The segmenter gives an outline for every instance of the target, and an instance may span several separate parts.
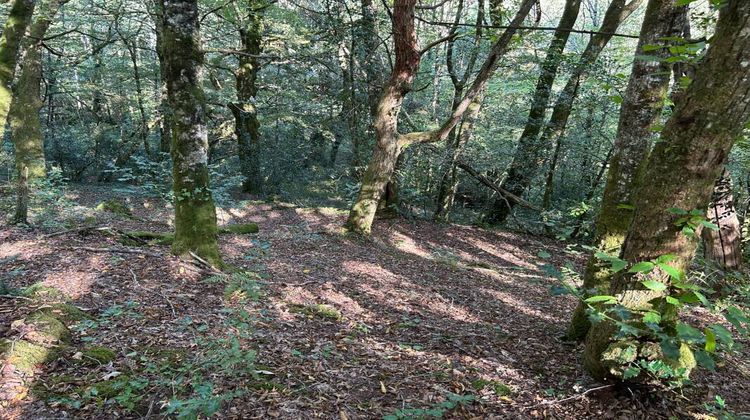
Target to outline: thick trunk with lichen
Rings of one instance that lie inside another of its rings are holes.
[[[173,253],[180,255],[192,252],[218,267],[222,264],[217,243],[217,225],[215,208],[209,184],[208,159],[208,143],[203,91],[201,86],[203,57],[200,49],[198,0],[163,0],[163,35],[165,50],[166,81],[170,108],[172,112],[172,140],[171,151],[173,163],[173,187],[175,199],[175,236],[173,244]]]
[[[19,51],[21,43],[27,28],[31,21],[36,2],[35,0],[15,0],[13,3],[0,38],[0,139],[4,138],[5,128],[12,100],[12,90],[11,86],[13,82],[16,69]]]
[[[31,26],[28,34],[22,42],[23,47],[19,77],[14,87],[11,105],[8,115],[14,149],[16,171],[19,181],[19,192],[15,217],[16,222],[27,222],[28,201],[30,197],[30,190],[36,180],[43,179],[46,175],[44,148],[44,138],[41,126],[40,110],[43,105],[41,94],[42,66],[41,53],[42,41],[61,4],[58,0],[44,1],[40,6],[40,16]]]
[[[741,0],[729,0],[721,7],[715,35],[704,60],[697,69],[694,79],[677,104],[674,112],[666,124],[644,170],[644,178],[649,180],[640,185],[633,202],[635,208],[632,222],[620,257],[632,263],[651,260],[669,253],[675,257],[669,264],[683,272],[687,270],[697,248],[697,238],[686,236],[675,223],[678,216],[667,210],[674,208],[689,210],[706,208],[712,196],[715,181],[721,173],[734,141],[750,119],[750,76],[747,69],[750,58],[750,8]],[[663,320],[660,326],[667,331],[674,327],[676,314],[664,314],[664,309],[672,306],[665,302],[665,291],[648,290],[640,283],[646,277],[670,285],[669,274],[657,269],[647,274],[619,273],[612,277],[610,294],[618,297],[619,304],[631,309],[652,309],[662,312]],[[609,351],[619,345],[616,338],[617,328],[612,322],[602,321],[592,326],[587,337],[583,364],[595,379],[604,380],[614,375],[612,367],[605,359]],[[689,369],[695,363],[688,349],[683,349],[679,364]]]
[[[358,197],[351,209],[347,225],[350,230],[358,233],[369,234],[381,198],[393,174],[399,154],[403,148],[413,144],[443,141],[463,117],[474,99],[482,93],[499,63],[500,58],[506,53],[517,29],[522,24],[536,0],[524,0],[511,23],[494,44],[471,86],[456,108],[437,130],[399,134],[397,123],[404,96],[410,89],[419,64],[421,54],[419,49],[414,26],[415,0],[402,0],[394,3],[393,26],[396,60],[391,77],[385,86],[379,102],[374,124],[376,135],[376,143],[374,152],[363,178]]]
[[[703,228],[701,233],[705,259],[714,263],[720,268],[728,270],[737,270],[741,268],[742,257],[741,246],[741,229],[734,203],[732,192],[732,183],[729,171],[725,167],[715,185],[712,198],[708,208],[707,220],[718,226],[718,230]]]
[[[262,52],[263,20],[264,9],[269,6],[266,0],[255,0],[248,3],[248,13],[239,31],[242,48],[242,53],[238,57],[239,65],[235,74],[237,95],[237,102],[229,105],[235,119],[235,134],[237,138],[241,173],[245,178],[242,185],[243,192],[254,194],[260,194],[263,190],[263,181],[260,168],[260,125],[257,114],[256,97],[258,92],[257,81],[260,66],[258,55]]]
[[[595,245],[600,251],[616,256],[620,251],[632,219],[632,198],[640,172],[645,165],[654,135],[654,127],[659,125],[670,81],[670,64],[664,60],[671,55],[664,39],[681,35],[682,29],[682,16],[684,7],[674,8],[672,0],[650,0],[646,12],[635,57],[650,55],[655,59],[650,60],[635,58],[629,82],[621,108],[617,134],[600,210],[595,223]],[[604,263],[591,255],[586,267],[583,282],[583,289],[594,294],[608,291],[611,272]],[[579,304],[574,313],[567,335],[569,339],[582,340],[590,327],[585,304]],[[664,47],[658,50],[652,50],[657,44]],[[653,51],[644,51],[645,45]]]
[[[607,10],[598,34],[592,36],[555,104],[549,122],[544,126],[545,110],[547,106],[555,72],[543,69],[537,88],[528,121],[501,186],[506,190],[520,197],[526,193],[536,175],[548,157],[551,144],[557,141],[564,131],[571,113],[579,84],[591,68],[622,22],[631,15],[644,0],[632,0],[628,3],[624,0],[612,0]],[[493,223],[504,223],[511,212],[515,203],[497,199],[487,220]],[[556,71],[560,53],[553,49],[551,44],[548,60],[554,60],[549,66]]]

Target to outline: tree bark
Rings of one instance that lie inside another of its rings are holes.
[[[399,134],[397,127],[398,117],[405,94],[410,90],[415,75],[418,69],[421,53],[419,49],[414,26],[414,0],[401,0],[394,3],[393,22],[393,35],[396,54],[395,65],[390,79],[383,89],[375,119],[376,145],[371,159],[363,178],[358,197],[352,207],[346,226],[352,231],[363,234],[369,234],[378,204],[393,173],[398,156],[403,148],[415,143],[422,143],[444,141],[452,130],[461,119],[475,98],[484,90],[500,59],[508,49],[511,40],[536,0],[524,0],[510,25],[494,44],[472,85],[454,111],[437,130]]]
[[[12,85],[16,69],[21,43],[27,28],[31,21],[36,2],[35,0],[15,0],[13,3],[0,38],[0,139],[4,138],[6,124],[12,100]]]
[[[708,208],[707,219],[720,228],[716,230],[706,228],[702,229],[702,239],[705,259],[714,263],[719,267],[726,270],[739,270],[742,264],[741,239],[742,241],[740,224],[734,204],[731,175],[725,167],[715,185],[712,198]]]
[[[544,112],[549,100],[549,94],[555,74],[544,70],[540,78],[529,118],[503,182],[503,188],[519,196],[524,196],[531,183],[549,155],[550,145],[562,135],[570,115],[576,95],[577,87],[591,68],[622,22],[636,10],[644,0],[632,0],[628,3],[624,0],[612,0],[607,10],[598,34],[592,36],[566,84],[556,101],[552,114],[548,123],[544,125]],[[488,220],[492,223],[504,223],[513,208],[513,203],[508,204],[502,200],[496,200]],[[541,136],[537,135],[544,127]],[[560,53],[551,55],[556,58]]]
[[[747,73],[750,60],[750,9],[743,0],[728,0],[721,7],[715,35],[703,61],[696,71],[695,78],[677,104],[674,112],[667,122],[644,170],[644,181],[637,191],[634,200],[635,211],[620,258],[632,263],[651,260],[670,253],[675,258],[668,264],[683,272],[687,270],[697,248],[697,238],[681,233],[682,227],[675,224],[676,216],[667,210],[674,207],[685,210],[706,209],[713,192],[715,180],[719,177],[735,139],[739,136],[750,118],[750,78]],[[648,274],[620,272],[611,279],[610,294],[618,297],[618,303],[629,309],[653,309],[663,313],[661,327],[668,331],[674,326],[676,315],[666,317],[665,308],[672,307],[664,301],[665,291],[647,290],[641,283],[646,277],[670,285],[669,275],[658,268]],[[604,380],[612,375],[609,364],[601,358],[611,345],[616,345],[617,328],[612,322],[602,321],[592,326],[587,337],[583,364],[595,379]],[[694,362],[689,349],[682,349],[680,365],[689,371]]]
[[[268,7],[267,0],[254,0],[248,3],[246,17],[240,22],[241,26],[239,33],[242,46],[242,54],[238,55],[239,65],[235,74],[237,95],[237,102],[229,106],[235,119],[235,132],[238,144],[238,152],[241,172],[245,179],[242,185],[242,191],[256,195],[263,192],[263,181],[260,165],[260,125],[257,114],[256,97],[258,92],[257,81],[260,65],[258,55],[262,52],[263,20],[264,9]]]
[[[161,153],[169,153],[171,146],[171,112],[169,109],[169,102],[166,83],[167,76],[166,73],[165,55],[166,55],[163,36],[163,8],[160,0],[155,1],[155,11],[154,15],[156,32],[156,52],[159,64],[159,91],[160,135],[159,149]]]
[[[172,251],[179,256],[193,252],[216,266],[222,265],[217,242],[217,227],[215,207],[209,186],[208,157],[208,143],[203,91],[201,86],[203,57],[200,49],[198,5],[196,0],[161,0],[163,9],[163,31],[167,89],[170,108],[173,112],[171,153],[173,162],[173,187],[175,199],[175,236]]]
[[[438,192],[436,211],[433,217],[435,221],[442,222],[448,221],[458,183],[456,161],[465,145],[471,137],[474,124],[479,115],[484,94],[482,93],[476,97],[467,110],[467,114],[459,125],[451,131],[447,139],[445,154],[441,168],[442,172]],[[454,95],[452,105],[452,112],[456,109],[462,98],[465,85],[474,69],[482,38],[482,27],[484,20],[484,3],[480,1],[477,15],[473,49],[469,56],[463,74],[458,76],[453,58],[455,41],[455,37],[449,39],[446,52],[446,66],[454,88]],[[460,1],[456,13],[455,19],[450,34],[456,34],[463,10],[463,1]]]
[[[621,108],[617,134],[600,210],[595,223],[595,246],[601,251],[614,256],[619,254],[633,216],[632,201],[640,173],[645,165],[654,135],[653,129],[660,123],[664,103],[670,83],[670,64],[665,61],[670,55],[665,39],[682,34],[682,16],[684,7],[673,7],[673,0],[650,0],[647,9],[642,27],[629,82]],[[611,273],[606,264],[591,254],[584,273],[583,290],[590,290],[595,294],[608,290]],[[585,304],[579,304],[574,313],[567,335],[570,340],[582,340],[590,327]],[[645,52],[643,46],[663,45],[661,50]],[[655,56],[652,60],[638,58],[645,55]]]

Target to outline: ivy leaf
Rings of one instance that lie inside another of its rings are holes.
[[[681,271],[674,267],[670,266],[665,263],[658,263],[659,268],[660,268],[669,275],[672,279],[677,281],[681,280],[683,274]]]
[[[648,312],[643,316],[642,321],[647,324],[659,324],[661,320],[661,317],[659,313],[655,312]]]
[[[641,282],[647,289],[655,291],[662,291],[666,289],[667,288],[666,284],[663,283],[658,281],[651,280],[647,280]]]
[[[693,353],[698,364],[709,370],[714,371],[716,366],[715,362],[710,354],[702,350],[698,350]]]
[[[667,358],[674,360],[678,360],[680,355],[680,351],[679,347],[673,340],[669,339],[665,339],[660,342],[660,346],[663,353]]]
[[[586,303],[601,303],[612,304],[617,302],[617,301],[616,297],[607,295],[598,295],[596,296],[592,296],[586,299],[585,300]]]
[[[713,331],[709,328],[704,328],[704,332],[706,339],[705,348],[706,352],[712,353],[715,352],[716,348],[716,337]]]
[[[648,261],[645,261],[634,264],[628,271],[630,273],[646,273],[652,271],[655,265],[652,262]]]
[[[719,226],[706,220],[702,220],[701,219],[700,224],[707,228],[712,230],[717,231],[719,230]]]
[[[667,296],[666,298],[666,302],[672,305],[676,306],[680,306],[681,304],[679,300],[671,296]]]
[[[624,370],[622,377],[623,380],[625,380],[637,377],[641,372],[641,369],[637,367],[629,367]]]
[[[687,324],[683,323],[678,323],[676,326],[676,331],[679,338],[684,341],[692,342],[696,342],[703,341],[704,337],[700,331],[693,327]]]
[[[627,266],[627,262],[623,260],[618,259],[616,260],[611,262],[611,267],[612,271],[616,273],[622,270],[623,269]]]
[[[734,343],[733,337],[731,332],[726,328],[722,325],[718,324],[713,324],[708,327],[714,334],[716,338],[720,341],[724,343],[727,347],[731,347]]]

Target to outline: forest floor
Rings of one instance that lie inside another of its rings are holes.
[[[44,229],[0,226],[0,278],[15,289],[38,283],[61,290],[70,302],[92,316],[71,325],[72,345],[62,349],[57,358],[37,367],[29,393],[0,408],[1,418],[156,418],[168,413],[190,416],[218,412],[220,418],[431,418],[441,416],[448,418],[701,418],[705,404],[720,394],[734,412],[750,412],[748,358],[721,365],[716,372],[696,372],[694,385],[665,399],[664,395],[602,387],[589,379],[581,367],[582,345],[560,340],[575,302],[572,297],[552,297],[549,288],[558,282],[544,273],[543,263],[582,265],[586,253],[560,242],[503,231],[399,219],[377,220],[369,240],[340,233],[346,214],[334,209],[298,208],[280,203],[249,203],[219,210],[220,224],[258,222],[261,233],[220,235],[220,247],[227,263],[257,275],[213,275],[169,254],[168,245],[124,246],[113,230],[171,232],[169,209],[159,199],[127,196],[134,218],[94,210],[98,202],[123,194],[102,187],[80,186],[69,190],[74,222],[48,219]],[[13,323],[35,309],[28,299],[0,298],[0,333],[12,339],[20,334]],[[47,236],[77,226],[76,220],[112,230],[82,230]],[[146,251],[133,253],[111,252],[124,249]]]

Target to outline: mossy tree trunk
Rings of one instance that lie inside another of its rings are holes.
[[[29,32],[22,42],[23,49],[19,76],[13,90],[12,100],[8,115],[10,123],[11,137],[14,146],[16,171],[19,181],[19,193],[14,220],[19,223],[27,223],[28,201],[30,197],[30,189],[34,182],[46,177],[44,146],[44,138],[41,126],[41,118],[39,114],[44,101],[41,96],[42,62],[41,51],[42,41],[58,10],[63,2],[58,0],[49,0],[43,2],[38,8],[39,16],[30,27]]]
[[[247,3],[247,10],[237,14],[244,17],[240,22],[239,34],[242,46],[238,59],[239,63],[238,68],[235,73],[237,96],[237,102],[229,105],[235,119],[235,134],[237,138],[240,169],[244,179],[242,186],[244,192],[255,194],[260,194],[263,190],[263,179],[261,175],[260,160],[260,125],[257,114],[256,97],[258,92],[257,81],[260,65],[258,56],[262,51],[263,23],[263,15],[265,10],[269,5],[268,0],[254,0]]]
[[[3,30],[0,36],[0,140],[4,137],[6,123],[7,121],[12,99],[12,85],[16,69],[19,52],[22,40],[29,24],[30,24],[36,3],[36,0],[14,0],[12,5]]]
[[[579,84],[589,71],[622,22],[626,19],[639,7],[643,0],[612,0],[605,14],[599,33],[592,36],[556,102],[549,121],[544,125],[545,112],[549,99],[550,91],[555,73],[549,71],[557,68],[557,61],[563,46],[551,45],[550,50],[552,63],[546,64],[552,68],[542,72],[537,86],[537,90],[527,124],[520,139],[511,163],[508,168],[507,175],[501,184],[502,188],[522,198],[540,169],[548,158],[552,143],[557,141],[564,131],[571,113]],[[513,210],[514,202],[500,198],[495,200],[492,211],[488,218],[491,223],[503,223]],[[569,24],[571,28],[576,19],[574,19]]]
[[[685,7],[674,8],[672,0],[650,0],[641,29],[639,42],[635,53],[635,57],[654,56],[655,60],[635,59],[628,85],[621,107],[617,133],[600,210],[595,223],[595,245],[601,251],[617,257],[633,217],[632,200],[639,174],[644,166],[655,134],[653,128],[660,124],[664,103],[670,83],[670,64],[664,60],[671,55],[664,39],[682,34],[682,15]],[[595,294],[608,291],[611,272],[604,263],[591,254],[585,270],[582,288]],[[584,304],[579,304],[574,313],[567,335],[569,339],[580,340],[584,338],[590,326]],[[661,50],[644,52],[644,46],[651,48],[656,45],[663,45]]]
[[[729,171],[725,167],[715,185],[712,198],[708,208],[707,219],[719,227],[719,230],[707,229],[702,229],[702,239],[705,259],[714,263],[721,268],[729,270],[739,270],[742,264],[741,239],[741,229],[734,203],[732,192],[732,183]]]
[[[166,81],[170,108],[173,112],[171,153],[173,162],[173,187],[175,198],[175,237],[172,251],[179,255],[193,252],[216,266],[222,265],[217,243],[217,227],[215,207],[209,186],[208,157],[208,142],[202,83],[202,66],[203,58],[200,48],[198,7],[197,0],[162,0],[163,14],[163,36],[165,51]]]
[[[687,270],[696,250],[698,239],[684,235],[675,223],[677,216],[667,210],[673,208],[692,210],[706,208],[712,196],[715,181],[721,173],[734,141],[740,134],[750,118],[750,77],[747,72],[750,61],[750,9],[744,0],[728,0],[721,7],[715,35],[703,61],[697,69],[694,79],[677,104],[674,112],[667,122],[644,170],[644,179],[649,180],[641,184],[634,198],[635,212],[620,257],[632,263],[651,260],[669,253],[675,257],[669,264],[682,271]],[[610,294],[618,297],[619,304],[631,309],[652,309],[661,311],[670,306],[664,302],[665,291],[646,290],[641,283],[645,276],[669,285],[669,275],[658,269],[647,274],[617,273],[611,280]],[[616,342],[617,327],[610,321],[602,321],[592,326],[587,337],[584,358],[585,367],[596,379],[603,380],[611,375],[602,359],[602,354]],[[664,325],[664,315],[661,327],[668,331],[674,326]]]
[[[401,0],[394,3],[393,24],[393,33],[396,55],[396,60],[391,77],[384,87],[375,118],[376,143],[372,158],[364,175],[358,196],[350,211],[347,226],[351,231],[363,234],[369,234],[380,201],[393,174],[398,157],[403,149],[413,144],[445,141],[449,134],[463,117],[471,104],[484,90],[500,59],[507,51],[518,26],[522,24],[536,0],[524,0],[510,25],[495,42],[474,81],[456,108],[438,129],[434,130],[404,134],[399,133],[397,124],[403,98],[410,89],[419,65],[421,53],[419,49],[414,26],[415,0]]]

